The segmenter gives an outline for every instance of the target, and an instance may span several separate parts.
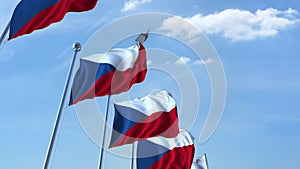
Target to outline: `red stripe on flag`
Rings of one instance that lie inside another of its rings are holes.
[[[188,145],[190,146],[178,147],[177,147],[169,151],[165,154],[155,163],[148,169],[190,169],[192,164],[193,159],[195,150],[194,145]]]
[[[36,15],[28,22],[16,33],[11,37],[8,39],[10,40],[17,37],[25,34],[29,34],[36,30],[45,28],[46,27],[53,23],[61,21],[63,19],[67,12],[78,12],[87,11],[93,9],[96,5],[98,0],[60,0],[58,3],[52,6],[47,8]]]
[[[177,107],[175,107],[169,112],[159,112],[155,113],[143,120],[139,122],[138,122],[125,133],[117,142],[110,146],[110,148],[123,145],[126,144],[130,144],[134,142],[134,141],[148,139],[146,138],[157,136],[162,136],[168,138],[176,137],[178,135],[179,131],[178,124],[178,120]]]
[[[91,99],[98,96],[103,96],[111,94],[117,94],[128,91],[135,83],[139,83],[143,81],[144,81],[147,72],[146,59],[146,52],[145,48],[141,45],[140,46],[139,55],[136,60],[134,64],[133,68],[126,69],[125,71],[120,71],[116,70],[106,74],[98,79],[92,87],[84,94],[72,103],[72,105],[86,99]]]

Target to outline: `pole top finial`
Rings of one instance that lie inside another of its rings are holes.
[[[149,30],[145,33],[141,33],[135,40],[137,44],[140,43],[142,43],[143,44],[147,39],[149,35],[149,31],[151,30],[147,29]]]
[[[73,49],[77,52],[81,50],[81,44],[79,42],[75,42],[72,47],[73,47]]]

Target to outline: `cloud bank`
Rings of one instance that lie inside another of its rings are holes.
[[[253,13],[249,11],[245,10],[235,9],[227,9],[213,14],[203,15],[199,13],[191,17],[184,18],[179,16],[169,18],[164,21],[159,29],[162,30],[167,31],[170,36],[174,35],[178,36],[182,36],[190,38],[195,37],[196,32],[192,32],[186,29],[188,27],[188,23],[190,23],[197,27],[200,31],[206,34],[215,35],[220,36],[232,41],[239,41],[254,40],[252,39],[271,37],[277,35],[281,31],[287,29],[300,21],[297,17],[299,15],[299,11],[291,8],[283,11],[272,8],[268,8],[264,10],[259,9]],[[178,23],[178,17],[188,22],[187,24]]]

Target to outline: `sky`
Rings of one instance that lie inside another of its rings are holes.
[[[72,44],[79,41],[83,47],[78,57],[86,56],[95,52],[104,52],[113,47],[127,47],[133,45],[138,32],[150,29],[150,35],[145,45],[147,49],[149,70],[146,79],[143,83],[135,85],[129,93],[129,98],[142,97],[154,89],[164,89],[170,91],[178,102],[180,127],[189,129],[195,140],[196,151],[194,157],[199,157],[206,152],[210,168],[237,169],[276,169],[283,168],[298,169],[300,166],[298,162],[300,122],[300,66],[299,48],[300,34],[300,2],[295,0],[281,1],[245,1],[231,0],[227,1],[213,0],[208,1],[202,0],[139,0],[111,2],[103,0],[91,11],[79,13],[68,13],[63,20],[48,27],[6,42],[0,49],[0,98],[1,102],[0,117],[0,168],[11,169],[25,169],[42,168],[53,126],[73,54]],[[52,169],[92,169],[97,167],[99,155],[99,142],[101,135],[101,113],[105,108],[106,97],[101,97],[78,105],[64,108],[63,118],[51,163]],[[123,149],[109,150],[104,155],[104,168],[111,169],[129,168],[130,146]],[[0,10],[0,32],[4,30],[19,0],[1,1]],[[201,136],[205,130],[205,124],[212,125],[213,129],[202,142]],[[108,124],[112,123],[114,110],[110,110]],[[119,152],[126,153],[119,156]]]

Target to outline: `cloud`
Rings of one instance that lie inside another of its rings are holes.
[[[188,28],[190,27],[189,23],[190,23],[197,27],[201,32],[212,35],[216,35],[221,36],[229,40],[234,41],[243,41],[261,38],[271,37],[277,35],[279,31],[282,31],[299,22],[299,19],[296,17],[300,14],[297,10],[290,8],[284,11],[279,10],[272,8],[268,8],[264,10],[258,10],[254,13],[246,10],[234,9],[228,9],[212,14],[205,15],[197,14],[191,17],[183,18],[179,16],[167,18],[162,24],[159,29],[160,30],[167,31],[169,36],[178,36],[188,38],[193,38],[197,35],[197,31],[190,31]],[[178,18],[182,19],[188,23],[179,22]]]
[[[120,11],[124,12],[131,11],[129,10],[134,10],[138,5],[142,5],[143,4],[152,2],[152,0],[130,0],[126,2],[125,3],[123,9]]]
[[[205,60],[191,60],[190,58],[186,57],[180,57],[179,59],[175,61],[175,64],[178,65],[183,65],[187,64],[196,65],[206,65],[214,62],[216,61],[212,58],[209,58]]]
[[[152,64],[152,60],[147,60],[147,64],[148,66]]]
[[[193,65],[206,65],[214,62],[216,61],[212,58],[209,58],[205,60],[193,60],[187,57],[179,57],[178,59],[174,61],[169,61],[171,60],[164,62],[164,65],[170,64],[179,65],[184,65],[188,64]]]
[[[176,37],[183,38],[181,39],[188,41],[186,42],[190,42],[194,41],[195,38],[196,40],[199,33],[199,30],[195,29],[191,29],[191,23],[187,22],[184,21],[182,17],[178,16],[173,16],[175,17],[171,17],[164,20],[161,26],[156,30],[161,31],[164,33],[168,36],[172,37]]]
[[[215,62],[215,60],[211,58],[206,59],[208,60],[199,60],[194,62],[193,64],[198,65],[205,65]]]
[[[174,63],[178,65],[183,65],[188,63],[192,60],[190,58],[186,57],[181,57]]]

